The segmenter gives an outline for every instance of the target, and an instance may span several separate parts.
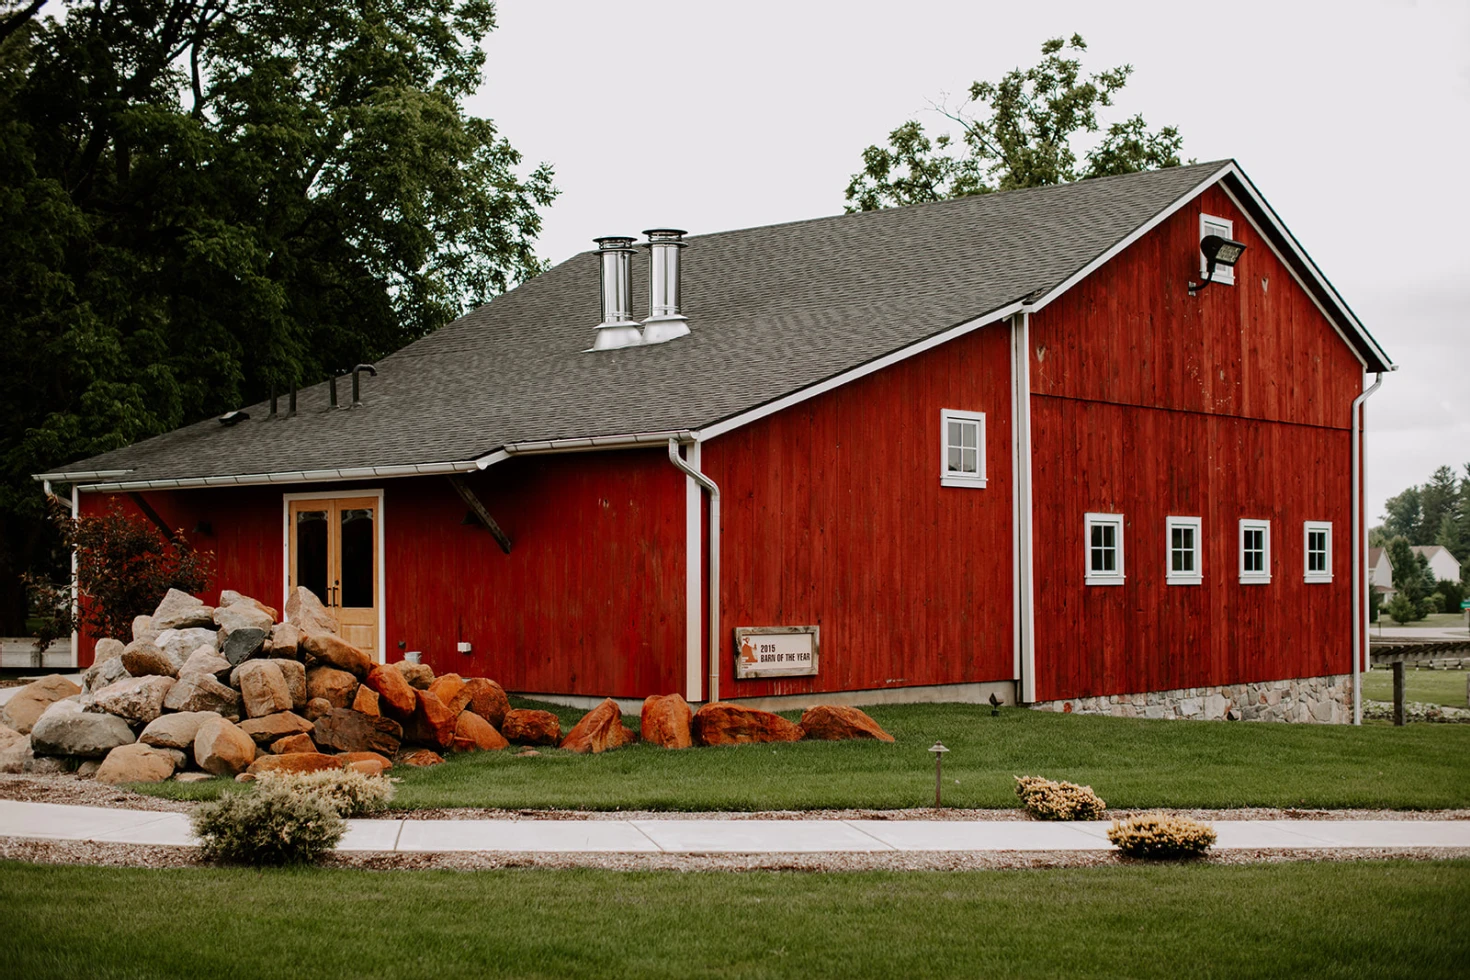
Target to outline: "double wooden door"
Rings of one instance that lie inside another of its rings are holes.
[[[379,609],[377,600],[378,548],[379,497],[348,497],[289,501],[288,589],[304,585],[320,599],[337,621],[340,636],[376,660],[382,659],[378,644]]]

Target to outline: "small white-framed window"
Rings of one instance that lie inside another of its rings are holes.
[[[1332,523],[1307,521],[1304,525],[1304,581],[1308,583],[1329,583],[1333,580],[1332,573]]]
[[[1085,517],[1086,535],[1086,585],[1122,585],[1125,579],[1124,570],[1123,516],[1118,514],[1087,513]]]
[[[941,411],[941,486],[982,488],[986,485],[985,440],[985,413],[946,409]]]
[[[1233,240],[1233,220],[1223,218],[1201,213],[1199,237],[1201,243],[1208,235],[1216,235],[1227,240]],[[1217,264],[1212,277],[1213,282],[1223,284],[1235,284],[1233,266]],[[1203,280],[1207,270],[1207,262],[1201,252],[1200,261],[1200,275]]]
[[[1270,520],[1240,519],[1239,524],[1240,556],[1240,583],[1245,584],[1267,584],[1271,581],[1270,538]]]
[[[1197,585],[1202,583],[1201,548],[1201,517],[1167,516],[1166,521],[1167,553],[1166,580],[1169,585]]]

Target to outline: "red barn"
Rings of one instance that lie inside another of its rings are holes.
[[[1132,715],[1343,720],[1353,699],[1354,649],[1365,647],[1359,410],[1366,376],[1394,366],[1235,163],[1229,161],[690,238],[656,231],[642,249],[611,238],[378,363],[357,404],[323,384],[301,392],[294,411],[261,403],[38,477],[70,485],[83,513],[120,499],[217,553],[218,585],[274,601],[298,583],[320,593],[354,641],[384,660],[415,650],[437,670],[498,677],[509,690],[573,700],[669,693],[794,705],[803,701],[986,700]],[[1222,258],[1208,277],[1201,245],[1208,235]]]

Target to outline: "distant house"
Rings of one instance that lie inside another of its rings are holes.
[[[1439,545],[1419,545],[1411,548],[1418,555],[1423,555],[1428,561],[1430,570],[1436,582],[1446,580],[1459,583],[1461,574],[1461,563],[1446,549]]]
[[[1393,584],[1392,566],[1386,548],[1377,547],[1369,549],[1368,568],[1369,584],[1375,588],[1387,592],[1391,592]]]

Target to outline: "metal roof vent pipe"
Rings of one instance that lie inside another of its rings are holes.
[[[687,246],[681,237],[687,232],[675,229],[653,229],[644,231],[649,240],[643,246],[649,250],[650,266],[650,315],[644,322],[643,343],[648,344],[662,343],[690,334],[688,323],[680,308],[681,274],[681,250]]]
[[[597,326],[593,350],[607,350],[639,345],[643,342],[639,322],[632,317],[632,289],[631,258],[635,253],[632,237],[608,236],[595,239],[599,247],[601,308],[601,321]]]

